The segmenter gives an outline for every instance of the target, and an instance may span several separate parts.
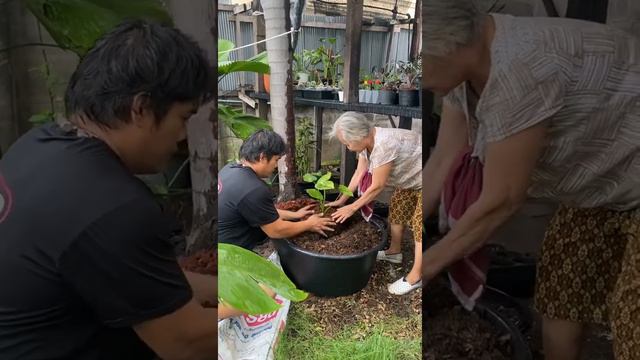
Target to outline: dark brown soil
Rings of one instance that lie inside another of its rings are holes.
[[[201,274],[217,276],[217,252],[212,249],[210,250],[202,250],[197,252],[190,256],[181,258],[179,261],[182,268],[186,271],[188,271]]]
[[[327,232],[328,237],[325,237],[318,233],[308,232],[289,239],[298,246],[306,250],[312,251],[317,253],[331,255],[351,255],[358,254],[371,249],[380,243],[381,239],[381,232],[373,225],[366,222],[358,212],[343,223],[335,225],[333,232]],[[315,201],[303,198],[277,204],[276,208],[296,211],[305,206],[316,203]],[[331,208],[324,215],[328,217],[337,209]],[[316,213],[319,213],[319,207],[316,207]]]
[[[436,282],[428,287],[423,298],[423,315],[424,319],[423,344],[423,360],[459,360],[466,359],[489,360],[505,360],[510,359],[510,339],[508,335],[499,334],[493,326],[473,312],[469,312],[456,303],[458,302],[442,282]]]

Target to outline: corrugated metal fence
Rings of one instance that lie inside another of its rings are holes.
[[[361,54],[360,65],[364,72],[370,72],[374,66],[379,68],[385,65],[385,56],[389,42],[395,44],[394,48],[390,50],[390,62],[399,61],[404,61],[408,60],[411,35],[410,30],[402,29],[392,35],[388,32],[372,31],[363,31],[362,36]],[[303,20],[303,27],[299,37],[296,52],[300,53],[304,49],[314,49],[321,45],[320,38],[336,38],[336,48],[338,52],[344,54],[345,38],[345,30],[341,29],[310,27],[304,26],[305,23],[345,23],[345,17],[332,17],[312,15],[304,15]],[[231,11],[218,11],[218,27],[219,37],[232,41],[238,46],[242,44],[250,44],[253,40],[253,24],[242,22],[240,26],[240,41],[237,41],[235,22],[231,20],[233,15]],[[227,76],[219,84],[219,91],[223,92],[237,89],[243,85],[254,85],[255,79],[255,74],[240,73]],[[232,53],[231,58],[233,60],[249,58],[255,54],[253,46]],[[396,39],[390,39],[391,35]]]

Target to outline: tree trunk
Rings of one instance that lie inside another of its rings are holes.
[[[196,114],[190,118],[187,130],[190,155],[190,166],[192,186],[193,206],[193,221],[191,231],[187,238],[187,254],[203,248],[211,248],[217,241],[217,183],[216,179],[217,171],[217,88],[212,90],[214,94],[214,100],[202,106]],[[172,0],[169,5],[176,27],[193,38],[206,52],[212,68],[217,69],[217,1],[193,0],[187,2]]]
[[[295,197],[296,172],[295,165],[295,120],[293,108],[292,68],[291,64],[293,51],[291,44],[290,36],[282,36],[267,42],[266,46],[271,69],[270,82],[271,118],[274,130],[287,141],[286,154],[278,163],[280,191],[278,199],[280,201],[291,199]],[[266,39],[288,32],[291,26],[290,14],[290,0],[263,0],[262,4],[264,12],[266,32]]]

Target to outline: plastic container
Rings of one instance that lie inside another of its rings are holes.
[[[353,255],[326,255],[313,252],[300,248],[287,239],[271,240],[274,246],[278,252],[284,272],[300,289],[322,297],[336,297],[349,295],[360,291],[367,285],[375,265],[377,252],[386,245],[388,233],[385,223],[380,217],[374,215],[370,220],[370,224],[379,230],[380,238],[376,246],[362,253]]]

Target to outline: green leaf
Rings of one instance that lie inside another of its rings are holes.
[[[328,180],[323,180],[322,178],[320,179],[319,179],[315,185],[315,188],[319,190],[331,190],[335,189],[335,185],[332,181]]]
[[[324,197],[321,192],[316,189],[306,189],[306,192],[314,199],[322,201],[324,200]]]
[[[269,65],[259,62],[244,60],[237,61],[218,63],[218,76],[226,75],[230,73],[237,72],[253,72],[261,74],[270,74],[270,69]]]
[[[225,125],[229,127],[235,136],[243,140],[247,139],[247,138],[258,130],[263,129],[272,129],[271,125],[263,119],[252,115],[247,115],[229,106],[225,105],[219,104],[218,109],[218,117]]]
[[[224,39],[218,39],[218,63],[225,62],[229,60],[230,54],[230,50],[234,48],[235,44],[232,42],[228,40]]]
[[[57,44],[76,53],[77,55],[82,56],[89,50],[100,37],[125,20],[130,19],[139,19],[166,24],[172,24],[172,20],[166,9],[159,0],[138,0],[134,1],[126,0],[25,0],[26,6],[46,29]]]
[[[330,179],[332,174],[330,173],[332,172],[328,172],[320,178],[320,180],[324,180],[325,181]]]
[[[222,303],[227,304],[236,309],[252,315],[270,313],[278,310],[280,306],[259,287],[259,282],[272,289],[281,296],[295,302],[302,301],[307,298],[308,294],[295,288],[295,286],[277,266],[266,259],[250,251],[231,244],[218,244],[219,265],[218,269],[219,283],[219,299]]]
[[[45,111],[40,113],[32,115],[28,120],[31,123],[35,126],[37,126],[52,122],[55,120],[55,115],[53,112],[49,111]]]
[[[305,174],[303,177],[303,181],[307,182],[308,183],[314,183],[317,179],[317,177],[311,174]]]
[[[343,185],[339,185],[338,188],[339,192],[349,197],[353,197],[353,192],[347,187]]]

